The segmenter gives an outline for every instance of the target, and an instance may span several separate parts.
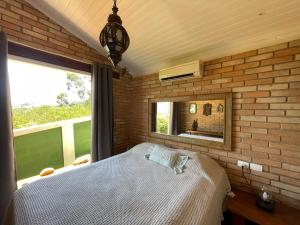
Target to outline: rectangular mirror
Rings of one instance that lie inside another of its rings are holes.
[[[164,99],[149,99],[149,128],[150,136],[152,136],[179,141],[202,145],[218,147],[223,149],[230,150],[231,146],[231,135],[232,101],[232,96],[230,92],[229,94],[214,94],[197,96],[179,97]]]

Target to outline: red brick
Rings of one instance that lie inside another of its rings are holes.
[[[53,23],[45,19],[39,18],[39,22],[45,25],[54,29],[59,30],[61,29],[60,26]]]
[[[283,50],[275,52],[275,56],[284,56],[293,55],[299,53],[300,53],[300,47],[295,47],[297,48],[290,48]]]
[[[279,129],[280,127],[280,123],[273,123],[267,122],[269,123],[263,122],[251,122],[251,127],[263,128],[272,129]]]
[[[295,88],[299,89],[300,87],[300,82],[294,82],[290,83],[290,88],[294,89]]]
[[[226,72],[233,71],[233,66],[228,66],[230,67],[225,67],[217,69],[214,69],[209,71],[209,75],[213,74],[217,74]]]
[[[284,43],[276,45],[275,45],[268,47],[262,48],[258,50],[258,54],[266,53],[267,52],[271,52],[287,48],[288,47],[288,43]]]
[[[239,65],[234,66],[234,69],[237,70],[242,70],[250,68],[258,67],[259,66],[259,62],[250,62],[248,63],[247,63]]]
[[[245,59],[247,63],[248,62],[259,61],[261,60],[268,59],[273,57],[273,53],[271,52],[272,53],[268,53],[255,56],[249,57]]]
[[[232,82],[226,83],[222,83],[222,88],[228,88],[239,87],[243,87],[244,86],[244,82],[242,81],[238,81],[240,82]]]
[[[290,130],[300,130],[300,124],[281,124],[281,129]]]
[[[222,78],[220,79],[212,80],[212,84],[223,83],[228,83],[232,81],[232,78]]]
[[[291,72],[291,74],[300,74],[300,68],[295,68],[297,69],[292,69]]]
[[[241,120],[244,121],[251,121],[262,122],[266,122],[266,116],[241,116]]]
[[[289,42],[289,47],[291,47],[300,46],[300,39],[298,40],[297,40]]]
[[[232,88],[232,91],[235,92],[243,92],[256,91],[256,86],[249,86],[245,87],[240,87]]]
[[[264,72],[271,71],[273,70],[272,66],[266,66],[262,67],[259,67],[245,70],[245,74],[249,74],[260,73]]]
[[[243,104],[242,107],[244,109],[268,109],[269,105],[270,104],[262,104],[257,103],[253,104]]]
[[[268,97],[266,98],[258,98],[256,99],[256,103],[277,103],[286,102],[286,97]]]
[[[21,6],[23,5],[18,2],[14,0],[3,0],[10,5],[20,8],[23,7]]]
[[[280,71],[275,71],[260,73],[258,75],[259,78],[269,78],[281,76],[285,76],[289,75],[289,70],[278,70]]]
[[[294,97],[288,97],[288,102],[300,102],[300,96],[296,96]]]
[[[13,24],[9,22],[3,21],[5,20],[0,20],[0,26],[7,27],[7,28],[13,30],[21,32],[19,31],[21,31],[21,27],[17,25]]]
[[[272,65],[281,63],[293,61],[293,57],[291,54],[290,56],[286,56],[274,58],[261,61],[261,65],[264,66],[268,65]]]
[[[253,92],[249,92],[243,93],[243,97],[246,98],[261,97],[268,97],[270,96],[270,92],[268,91],[257,91]]]
[[[241,127],[241,132],[251,133],[266,134],[267,134],[267,129],[260,128],[246,127]]]
[[[37,20],[37,16],[36,16],[21,9],[13,6],[9,8],[14,12],[18,14],[29,18],[33,20]]]
[[[222,67],[231,66],[240,64],[244,63],[244,59],[243,58],[241,59],[237,59],[229,61],[224,62],[222,63]]]
[[[299,96],[300,94],[300,89],[290,89],[288,90],[272,90],[271,92],[271,96]]]
[[[290,82],[295,82],[300,81],[300,75],[297,75],[293,76],[279,77],[275,78],[275,83],[279,83]]]
[[[20,19],[20,15],[19,14],[6,9],[0,8],[0,16],[2,14],[6,15],[15,19],[19,19],[18,20]]]
[[[285,123],[300,123],[300,118],[298,117],[299,118],[289,117],[268,117],[268,122],[272,122]]]
[[[244,58],[256,55],[257,54],[257,50],[253,50],[251,51],[245,52],[231,56],[233,57],[230,58],[235,59]]]
[[[257,77],[257,74],[252,74],[248,75],[245,75],[233,77],[233,81],[236,81],[234,82],[239,81],[253,80],[257,79],[258,75]]]
[[[270,85],[258,85],[258,90],[262,91],[271,90],[277,90],[284,89],[288,89],[288,84],[272,84]]]
[[[271,84],[273,83],[273,79],[272,78],[268,78],[266,79],[261,79],[253,80],[245,81],[245,86],[255,85],[264,84]]]
[[[285,115],[284,110],[255,110],[255,115],[266,116],[283,116]]]
[[[206,65],[204,68],[204,70],[209,70],[214,69],[221,68],[221,63],[217,63],[219,64]]]
[[[222,78],[233,77],[240,76],[244,74],[243,70],[238,70],[240,71],[233,71],[222,73]]]
[[[300,67],[300,61],[293,61],[295,62],[291,62],[279,64],[274,66],[274,70],[277,70],[288,69]]]
[[[29,41],[32,41],[32,37],[26,34],[21,33],[7,28],[5,27],[2,28],[2,29],[8,36],[8,37],[12,36],[15,37]]]

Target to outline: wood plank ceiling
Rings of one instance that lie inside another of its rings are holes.
[[[300,38],[300,0],[294,0],[191,0],[187,1],[179,0],[118,0],[119,14],[128,33],[132,44],[124,55],[121,65],[126,66],[135,76],[153,73],[168,66],[199,59],[204,61],[233,54]],[[25,0],[90,45],[105,54],[98,41],[99,34],[106,22],[108,14],[111,13],[112,0]]]

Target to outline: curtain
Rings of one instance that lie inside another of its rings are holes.
[[[92,84],[92,151],[91,149],[92,161],[95,162],[107,158],[113,155],[112,144],[113,146],[113,103],[112,105],[113,98],[112,81],[113,71],[111,66],[96,63],[93,65]]]
[[[151,114],[151,132],[157,132],[156,128],[157,120],[157,103],[152,103],[151,108],[152,108],[151,111],[152,109]]]
[[[172,133],[170,134],[174,135],[178,135],[179,128],[178,126],[178,122],[179,118],[178,117],[179,103],[177,102],[173,102],[172,113]]]
[[[13,193],[16,189],[16,182],[15,161],[14,157],[13,136],[12,119],[12,115],[10,99],[10,94],[8,73],[7,68],[7,40],[5,34],[2,32],[0,32],[0,224],[3,223],[5,215],[8,210],[8,206],[10,205]]]

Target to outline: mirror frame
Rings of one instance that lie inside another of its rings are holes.
[[[232,135],[232,93],[219,93],[217,94],[211,94],[195,95],[175,97],[155,98],[148,98],[148,136],[154,138],[158,138],[167,140],[171,140],[179,142],[188,143],[207,147],[216,148],[222,150],[231,151]],[[152,103],[160,102],[165,101],[174,102],[193,101],[214,100],[218,99],[224,99],[225,103],[224,108],[225,115],[224,116],[225,121],[223,133],[223,142],[218,142],[207,140],[188,138],[190,137],[182,137],[175,135],[159,134],[161,133],[152,132],[151,122],[152,116]]]

